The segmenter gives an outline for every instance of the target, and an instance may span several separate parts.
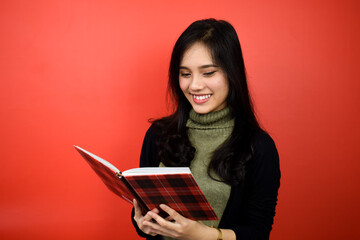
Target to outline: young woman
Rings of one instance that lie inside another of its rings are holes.
[[[134,200],[133,222],[139,235],[148,239],[184,239],[205,240],[220,239],[228,240],[235,239],[268,239],[272,227],[280,180],[279,157],[274,143],[271,138],[259,125],[255,116],[248,89],[242,52],[235,29],[226,21],[210,19],[193,22],[181,35],[174,46],[171,58],[169,73],[169,90],[176,108],[173,114],[155,121],[146,133],[141,154],[140,167],[159,166],[189,166],[195,178],[220,220],[216,221],[194,221],[184,217],[166,205],[160,205],[161,209],[168,213],[170,217],[163,219],[158,214],[159,210],[155,209],[142,216],[138,203]]]

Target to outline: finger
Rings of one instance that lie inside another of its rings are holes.
[[[156,235],[171,236],[168,232],[170,231],[161,227],[156,221],[151,221],[153,220],[153,216],[151,212],[148,212],[144,217],[141,222],[142,227],[144,232],[149,235],[155,236]],[[151,219],[147,219],[148,215],[150,218]],[[146,217],[146,220],[143,219],[145,219]]]
[[[149,214],[152,218],[153,219],[157,222],[156,223],[162,227],[167,228],[165,229],[170,229],[170,230],[174,229],[173,223],[166,220],[159,215],[153,212],[149,212]]]
[[[175,231],[170,230],[166,229],[167,230],[160,229],[158,230],[152,229],[151,234],[148,235],[156,236],[154,235],[159,235],[167,237],[176,238],[176,236],[177,236]]]
[[[133,199],[134,208],[135,212],[134,216],[135,220],[140,219],[142,215],[142,213],[140,207],[135,199]]]
[[[156,230],[160,229],[160,225],[157,223],[152,221],[146,220],[144,222],[143,220],[143,225],[149,228],[150,229]]]
[[[140,229],[142,229],[143,223],[143,221],[149,221],[153,218],[150,215],[146,214],[143,217],[141,209],[137,201],[135,199],[133,200],[135,211],[134,220],[136,221]],[[156,209],[153,209],[154,212],[158,212],[160,210]]]
[[[148,213],[147,211],[147,215],[146,213],[144,217],[143,215],[142,221],[151,221],[152,219],[153,218],[151,213],[152,213],[150,210]]]
[[[165,220],[170,221],[174,221],[174,220],[171,216],[167,216],[165,219]]]
[[[162,204],[161,203],[160,208],[163,210],[168,214],[171,219],[176,221],[177,222],[178,222],[184,219],[184,217],[174,210],[168,206],[164,204]]]
[[[151,212],[155,213],[156,214],[160,213],[158,212],[160,211],[156,208],[154,208],[154,209],[148,212],[147,213],[143,218],[143,220],[151,221],[152,220],[152,216],[148,214]]]
[[[159,210],[156,208],[152,209],[151,211],[157,214],[159,213]]]
[[[170,237],[175,236],[175,231],[172,230],[153,222],[149,221],[144,221],[144,226],[146,226],[151,232],[159,235],[166,236]]]
[[[148,226],[150,225],[145,223],[147,222],[151,222],[152,218],[148,213],[150,212],[148,212],[145,216],[141,216],[141,218],[140,218],[136,221],[139,228],[140,229],[145,233],[151,235],[155,234],[156,235],[151,227]]]
[[[146,225],[144,225],[144,229],[141,229],[145,234],[149,235],[154,236],[158,234],[157,232],[158,231]]]

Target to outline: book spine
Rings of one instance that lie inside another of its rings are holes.
[[[126,187],[132,194],[135,198],[139,205],[140,205],[142,212],[143,215],[146,215],[147,212],[150,211],[150,210],[143,200],[142,200],[136,192],[128,182],[124,176],[120,173],[116,173],[117,176],[122,182]]]

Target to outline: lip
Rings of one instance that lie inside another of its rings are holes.
[[[201,104],[206,102],[209,101],[210,97],[211,99],[212,94],[198,94],[194,95],[196,94],[191,94],[192,96],[193,101],[197,104]]]

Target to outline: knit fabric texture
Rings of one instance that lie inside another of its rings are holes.
[[[228,139],[232,132],[234,125],[234,120],[231,116],[229,108],[225,108],[219,111],[206,114],[198,114],[193,110],[190,111],[187,123],[187,132],[191,143],[195,148],[196,150],[194,158],[191,163],[190,168],[194,177],[205,196],[210,203],[220,220],[223,213],[230,195],[231,186],[225,183],[212,179],[208,174],[208,167],[214,152]],[[212,221],[203,221],[204,224],[217,227],[219,223],[219,219]],[[211,176],[219,180],[221,179],[211,170]]]
[[[192,109],[189,114],[189,118],[186,125],[189,139],[192,145],[196,150],[194,158],[191,163],[190,168],[193,175],[200,188],[218,216],[219,220],[202,221],[205,225],[218,227],[220,220],[222,216],[230,195],[231,186],[225,183],[212,179],[208,174],[208,167],[214,152],[228,139],[232,132],[234,125],[234,120],[231,116],[229,108],[224,108],[222,110],[205,114],[198,114]],[[220,178],[211,170],[211,176],[219,180]],[[172,238],[164,237],[164,240],[172,240]],[[164,166],[161,162],[160,167]]]

